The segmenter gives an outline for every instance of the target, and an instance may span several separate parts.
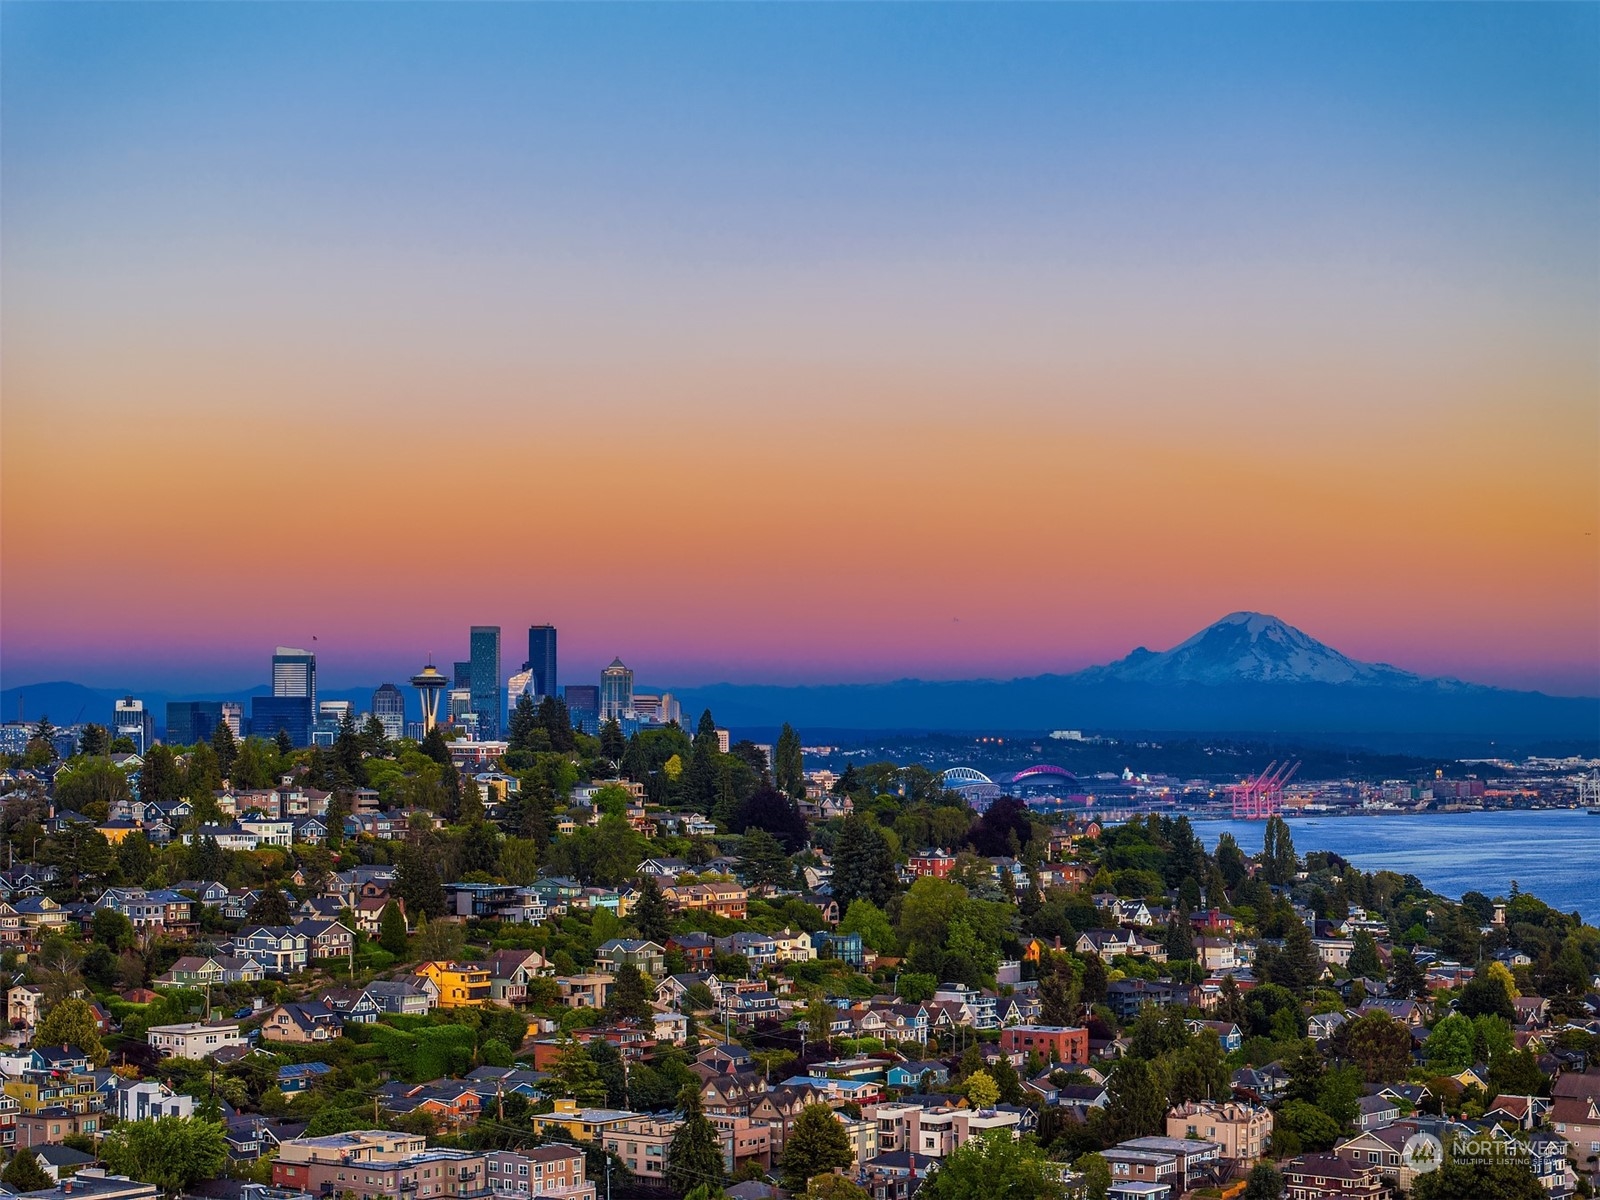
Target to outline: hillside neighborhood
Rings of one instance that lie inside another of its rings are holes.
[[[1261,855],[1247,856],[1228,834],[1208,853],[1185,816],[1049,819],[1006,797],[977,810],[928,770],[887,763],[808,773],[793,729],[770,747],[732,741],[707,712],[694,728],[575,730],[561,701],[521,700],[505,741],[391,739],[375,720],[307,750],[218,728],[212,740],[134,752],[99,732],[63,756],[46,727],[4,769],[0,926],[8,1030],[0,1050],[0,1184],[16,1195],[138,1200],[159,1194],[278,1200],[393,1197],[866,1197],[883,1200],[1048,1196],[1111,1200],[1371,1200],[1591,1196],[1600,1181],[1600,932],[1522,892],[1445,899],[1409,875],[1360,872],[1336,856],[1293,843],[1292,824],[1273,816]]]

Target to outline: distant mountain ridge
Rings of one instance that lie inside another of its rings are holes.
[[[988,731],[1066,728],[1215,733],[1367,735],[1471,736],[1487,743],[1503,738],[1600,744],[1600,698],[1551,696],[1419,675],[1390,665],[1354,660],[1272,615],[1235,611],[1166,651],[1138,648],[1118,661],[1076,672],[1013,679],[940,682],[906,679],[886,683],[803,686],[729,684],[673,688],[689,721],[709,707],[723,726],[774,727],[784,723],[831,729]],[[106,721],[121,691],[61,682],[6,689],[0,699],[4,719],[16,719],[19,692],[31,721],[45,711],[60,725],[76,719]],[[173,695],[137,690],[164,725],[166,699],[247,698],[267,690],[259,686],[241,692]],[[350,699],[363,708],[370,703],[371,687],[320,691],[325,699]]]

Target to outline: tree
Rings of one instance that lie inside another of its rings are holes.
[[[703,1113],[697,1083],[685,1085],[679,1097],[683,1118],[668,1147],[665,1175],[668,1185],[681,1194],[701,1184],[719,1186],[724,1178],[722,1146],[720,1135]]]
[[[746,885],[755,888],[781,888],[791,884],[794,876],[792,864],[782,845],[765,829],[753,828],[745,835],[741,849],[739,874]]]
[[[280,889],[274,886],[268,886],[262,890],[247,914],[247,920],[252,924],[272,926],[285,926],[293,923],[294,915],[288,900]]]
[[[810,1002],[806,1007],[803,1018],[811,1040],[824,1043],[825,1047],[830,1043],[832,1026],[837,1011],[825,999],[818,997]]]
[[[992,1110],[999,1100],[999,1089],[991,1075],[981,1070],[970,1075],[966,1081],[965,1091],[972,1108],[982,1111]]]
[[[535,732],[539,727],[538,714],[530,696],[525,692],[518,697],[511,713],[508,725],[508,751],[532,751],[536,749]]]
[[[114,955],[134,945],[135,931],[132,923],[126,915],[112,908],[103,908],[95,911],[91,921],[91,931],[94,940],[105,945]]]
[[[104,1137],[100,1149],[102,1158],[113,1172],[155,1184],[171,1196],[186,1190],[202,1180],[217,1177],[228,1162],[228,1149],[221,1124],[196,1117],[185,1118],[165,1117],[157,1120],[122,1121]]]
[[[1456,1073],[1471,1065],[1474,1057],[1474,1033],[1472,1021],[1458,1013],[1450,1013],[1437,1021],[1423,1044],[1424,1059],[1430,1068],[1446,1073]]]
[[[893,928],[887,915],[869,899],[861,898],[850,903],[837,931],[844,934],[859,933],[865,946],[877,952],[885,954],[892,953],[896,945]]]
[[[1347,965],[1352,977],[1377,979],[1382,976],[1382,966],[1376,940],[1371,933],[1365,930],[1359,930],[1354,937],[1354,946]]]
[[[285,758],[293,753],[294,745],[286,729],[281,728],[277,731],[274,741],[279,758]]]
[[[629,963],[622,963],[617,967],[606,1007],[609,1014],[613,1019],[630,1018],[643,1022],[651,1019],[653,1011],[650,1001],[650,991],[643,976],[636,966]]]
[[[921,1200],[1058,1200],[1065,1193],[1057,1165],[1050,1162],[1040,1148],[1030,1140],[1025,1142],[1014,1141],[1007,1130],[980,1135],[945,1157],[918,1194]]]
[[[897,881],[891,851],[881,830],[861,814],[853,814],[844,820],[835,844],[832,885],[835,898],[846,910],[853,900],[865,897],[882,909],[894,893]]]
[[[746,833],[753,828],[766,831],[780,842],[786,854],[795,853],[805,846],[808,835],[807,826],[795,800],[773,787],[763,783],[758,785],[738,807],[731,823],[736,832]]]
[[[782,727],[775,748],[773,766],[774,783],[778,789],[797,801],[805,798],[802,745],[799,734],[786,722]]]
[[[576,1100],[580,1107],[592,1107],[605,1104],[607,1097],[607,1088],[594,1063],[583,1047],[569,1036],[564,1041],[550,1072],[546,1085],[549,1095]]]
[[[408,948],[408,936],[406,919],[401,907],[391,900],[383,908],[380,919],[379,945],[383,950],[402,959],[406,956]]]
[[[1410,952],[1398,951],[1393,955],[1390,979],[1391,994],[1403,998],[1408,998],[1424,994],[1427,989],[1425,974]]]
[[[1274,956],[1266,972],[1269,980],[1293,991],[1303,991],[1311,986],[1321,973],[1321,961],[1309,930],[1301,920],[1294,919],[1287,926],[1282,949]]]
[[[1548,1194],[1534,1175],[1525,1154],[1503,1155],[1462,1161],[1448,1157],[1439,1169],[1418,1175],[1412,1185],[1411,1200],[1545,1200]]]
[[[94,1013],[87,1001],[74,997],[67,997],[56,1002],[49,1010],[35,1032],[34,1043],[39,1046],[75,1046],[85,1053],[97,1066],[103,1066],[109,1055],[101,1044]]]
[[[599,738],[602,757],[614,763],[620,763],[626,752],[626,742],[619,722],[613,717],[602,724]]]
[[[1037,992],[1040,1005],[1040,1022],[1046,1024],[1067,1026],[1076,1025],[1081,1003],[1081,986],[1078,972],[1074,968],[1073,959],[1066,954],[1048,954],[1048,969],[1040,975]]]
[[[1274,1165],[1268,1162],[1259,1162],[1252,1168],[1242,1200],[1281,1200],[1284,1188],[1283,1177]]]
[[[1496,1015],[1512,1022],[1516,1021],[1516,1012],[1511,991],[1504,978],[1486,971],[1476,975],[1463,989],[1459,1004],[1459,1012],[1465,1016]]]
[[[96,724],[85,725],[79,741],[78,754],[90,757],[107,757],[110,752],[110,743],[109,732],[105,726]]]
[[[0,1180],[17,1193],[23,1193],[51,1188],[55,1181],[40,1167],[36,1155],[29,1149],[25,1147],[18,1149],[0,1176]]]
[[[671,933],[671,918],[659,886],[653,877],[647,875],[640,884],[638,897],[632,912],[634,922],[642,938],[664,945]]]
[[[1140,1058],[1126,1058],[1117,1063],[1110,1074],[1107,1103],[1098,1115],[1103,1135],[1109,1142],[1118,1142],[1132,1138],[1157,1134],[1164,1128],[1164,1119],[1167,1106],[1164,1089],[1149,1063]]]
[[[1109,1165],[1099,1152],[1090,1152],[1082,1155],[1075,1161],[1074,1168],[1083,1176],[1085,1200],[1105,1200],[1112,1181]]]
[[[446,962],[455,960],[465,947],[465,931],[463,926],[456,922],[444,920],[429,922],[426,917],[419,917],[416,928],[415,941],[415,951],[420,961],[431,961]]]
[[[1402,1077],[1412,1062],[1412,1038],[1409,1028],[1379,1010],[1350,1020],[1338,1030],[1348,1056],[1361,1070],[1368,1082],[1378,1082]]]
[[[809,1182],[804,1196],[805,1200],[871,1200],[870,1194],[844,1176],[835,1174],[824,1174],[813,1177]]]
[[[1274,816],[1269,819],[1266,827],[1262,857],[1263,875],[1267,883],[1281,885],[1291,883],[1298,869],[1298,863],[1289,827],[1282,817]]]
[[[849,1138],[841,1122],[826,1104],[810,1104],[802,1109],[786,1142],[780,1163],[782,1185],[792,1191],[802,1191],[812,1177],[840,1168],[847,1168],[855,1162],[855,1155]]]
[[[1295,1146],[1306,1151],[1322,1151],[1330,1149],[1342,1132],[1340,1122],[1309,1101],[1294,1098],[1284,1103],[1279,1110],[1275,1122],[1275,1133],[1293,1136]]]
[[[407,843],[400,853],[394,886],[394,895],[405,902],[406,912],[415,919],[425,916],[436,917],[445,911],[446,901],[431,838]]]

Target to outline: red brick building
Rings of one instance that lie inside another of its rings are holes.
[[[1015,1025],[1002,1030],[1000,1047],[1008,1053],[1036,1053],[1043,1059],[1065,1064],[1083,1064],[1088,1062],[1089,1048],[1089,1037],[1087,1028],[1040,1025]]]

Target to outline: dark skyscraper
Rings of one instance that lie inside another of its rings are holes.
[[[532,670],[534,691],[538,696],[558,696],[557,647],[557,629],[550,625],[536,625],[530,627],[528,633],[528,659],[523,665],[524,670]]]
[[[310,698],[303,696],[258,696],[251,697],[251,712],[250,731],[252,735],[272,739],[281,731],[287,734],[291,744],[296,747],[310,746],[313,711]]]
[[[393,683],[384,683],[374,692],[372,702],[372,713],[384,728],[385,736],[395,741],[405,735],[405,698],[400,689]]]
[[[571,720],[575,726],[592,735],[598,734],[598,722],[600,688],[595,685],[567,685],[564,691],[564,696]]]
[[[169,745],[186,746],[210,739],[223,718],[221,702],[179,702],[169,701],[166,706],[166,741]]]
[[[471,681],[472,663],[468,661],[454,661],[453,668],[451,686],[456,689],[470,689]]]
[[[501,631],[499,626],[472,626],[470,630],[470,687],[473,708],[479,718],[479,737],[483,740],[493,740],[499,738],[504,718],[503,693],[501,679]]]

